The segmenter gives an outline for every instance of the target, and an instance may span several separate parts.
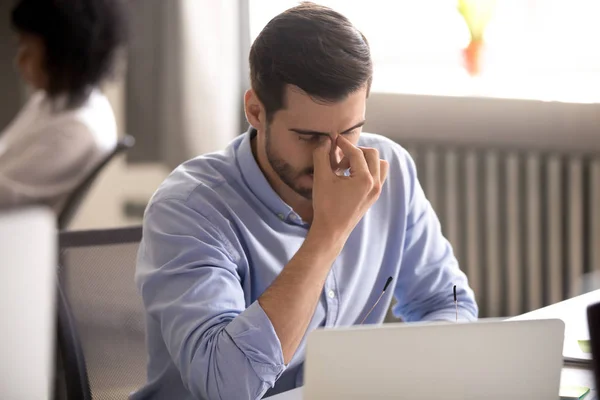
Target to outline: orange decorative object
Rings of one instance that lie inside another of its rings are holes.
[[[457,0],[457,8],[459,13],[465,22],[470,34],[470,43],[463,51],[464,67],[471,76],[475,76],[480,75],[483,65],[482,55],[483,55],[485,31],[493,16],[496,4],[496,0]]]
[[[469,44],[463,51],[463,55],[464,59],[465,67],[468,73],[472,76],[476,76],[480,74],[481,70],[481,56],[483,52],[484,43],[483,40],[471,40]]]

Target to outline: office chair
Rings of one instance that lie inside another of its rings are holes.
[[[70,305],[67,299],[60,283],[57,283],[57,309],[58,313],[57,330],[56,373],[55,382],[55,395],[54,400],[92,400],[84,355],[77,330],[75,319],[71,311]]]
[[[81,184],[69,195],[61,212],[58,218],[58,225],[61,230],[66,229],[66,228],[75,216],[82,202],[98,175],[109,163],[116,156],[127,151],[133,147],[135,143],[135,139],[131,136],[127,135],[119,140],[114,150],[110,153],[95,167]]]
[[[107,400],[124,399],[133,391],[140,388],[146,382],[146,361],[144,308],[134,283],[134,274],[137,251],[142,233],[140,226],[105,230],[60,232],[59,241],[62,264],[59,269],[59,291],[58,346],[63,365],[65,386],[68,400],[81,399]]]

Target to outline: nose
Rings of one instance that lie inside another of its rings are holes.
[[[343,158],[343,153],[341,149],[337,146],[335,140],[332,140],[332,145],[330,153],[330,158],[331,166],[333,170],[337,170],[340,162]]]

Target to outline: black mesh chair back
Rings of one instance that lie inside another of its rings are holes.
[[[146,361],[144,308],[134,282],[134,275],[137,252],[142,233],[141,227],[119,228],[121,229],[62,232],[60,238],[61,267],[59,271],[59,296],[63,296],[68,310],[69,318],[59,318],[59,349],[64,367],[67,393],[81,389],[81,398],[86,399],[86,393],[90,392],[94,400],[126,399],[131,392],[141,387],[146,381]],[[65,330],[65,324],[69,324],[70,328]]]
[[[95,180],[103,169],[108,165],[110,161],[118,155],[127,151],[133,147],[135,143],[135,139],[131,136],[128,135],[119,140],[114,150],[110,153],[92,170],[88,176],[68,197],[58,218],[58,225],[60,229],[66,229],[76,214],[85,197]]]
[[[58,316],[57,325],[57,334],[56,369],[54,391],[54,400],[92,400],[84,355],[76,325],[76,322],[71,310],[70,304],[64,293],[62,286],[58,282],[57,287],[57,312]]]

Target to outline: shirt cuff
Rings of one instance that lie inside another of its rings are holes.
[[[270,320],[258,302],[257,300],[230,322],[225,329],[236,345],[244,354],[250,363],[255,372],[263,381],[273,386],[276,381],[286,368],[284,361],[282,348],[278,337]]]

